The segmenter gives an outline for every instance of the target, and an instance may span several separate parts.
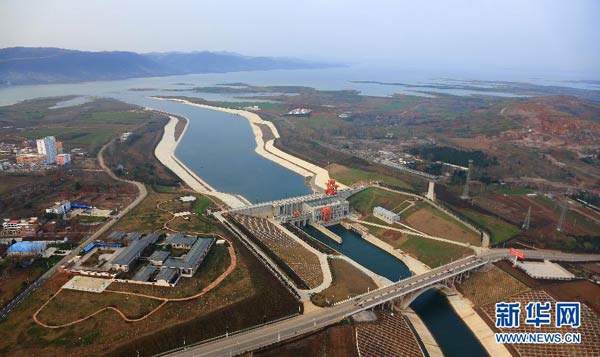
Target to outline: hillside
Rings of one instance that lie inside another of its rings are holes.
[[[111,80],[138,77],[145,77],[199,73],[222,72],[255,70],[315,68],[327,66],[326,65],[293,59],[268,57],[250,57],[232,53],[200,52],[181,53],[177,52],[140,54],[133,52],[118,51],[98,52],[79,51],[54,48],[37,48],[15,47],[0,49],[0,85],[11,85],[49,83],[58,83],[99,80]]]

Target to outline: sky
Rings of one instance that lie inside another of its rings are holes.
[[[194,1],[180,0],[158,1],[148,0],[1,0],[0,5],[0,47],[29,46],[57,47],[84,50],[124,50],[140,52],[171,51],[228,51],[251,55],[278,56],[357,63],[394,63],[418,66],[435,66],[515,68],[542,68],[566,71],[600,71],[600,1],[594,0],[471,0],[440,1],[368,0],[295,0],[213,0]]]

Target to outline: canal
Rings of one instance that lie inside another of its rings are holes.
[[[455,312],[443,293],[433,289],[421,294],[410,306],[423,321],[438,343],[445,356],[487,356],[488,354],[472,332]],[[352,259],[371,271],[392,281],[397,281],[409,277],[411,273],[404,263],[388,253],[367,242],[356,233],[346,229],[340,225],[335,225],[328,228],[342,238],[341,244],[334,241],[315,229],[309,226],[302,228],[318,240]]]

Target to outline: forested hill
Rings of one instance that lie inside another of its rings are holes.
[[[138,77],[163,76],[168,75],[255,70],[318,68],[330,66],[325,64],[285,58],[243,56],[235,53],[209,52],[194,52],[184,53],[176,52],[140,54],[133,52],[118,51],[96,52],[69,50],[57,48],[42,48],[15,47],[0,49],[0,85],[36,84],[41,83],[58,83],[99,80],[111,80]]]

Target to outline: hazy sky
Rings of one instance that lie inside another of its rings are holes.
[[[313,59],[339,60],[349,62],[390,61],[411,65],[446,64],[456,66],[547,68],[589,71],[598,69],[600,61],[600,0],[568,0],[427,1],[375,0],[363,1],[345,0],[295,1],[277,0],[155,1],[102,0],[1,0],[0,5],[0,47],[23,46],[51,46],[86,50],[179,51],[204,50],[232,51],[250,55],[292,56]]]

